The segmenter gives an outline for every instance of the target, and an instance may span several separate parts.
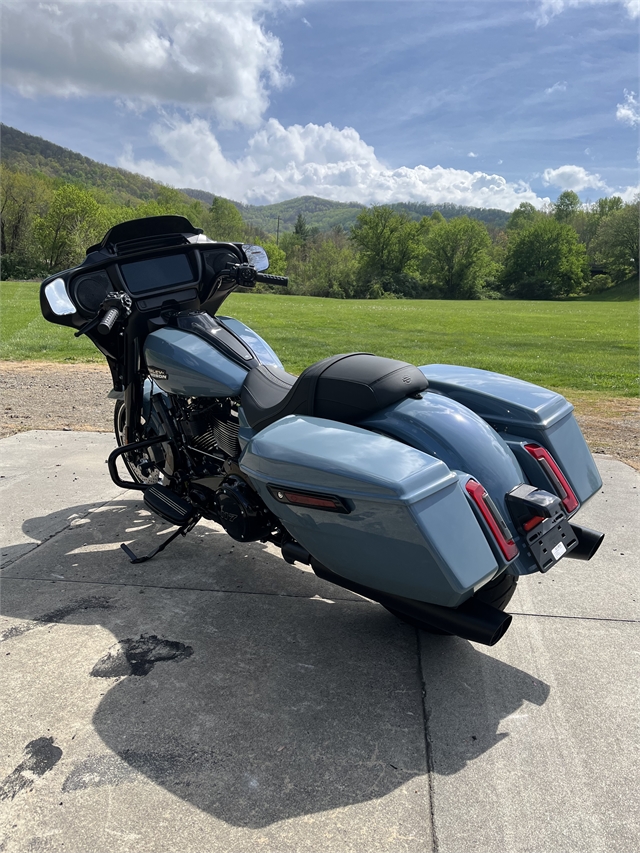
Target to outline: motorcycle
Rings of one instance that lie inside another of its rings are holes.
[[[340,354],[315,363],[297,377],[288,373],[269,344],[241,321],[217,313],[230,292],[262,283],[287,286],[287,278],[266,274],[269,258],[260,246],[211,240],[182,216],[161,216],[135,220],[114,226],[77,267],[48,277],[40,288],[43,317],[89,337],[108,362],[113,380],[114,424],[117,446],[107,461],[111,478],[121,488],[139,490],[146,507],[177,528],[153,553],[138,557],[125,543],[121,546],[133,563],[146,562],[203,518],[215,521],[236,541],[274,542],[287,562],[309,565],[319,577],[377,602],[403,621],[422,629],[494,645],[512,623],[506,608],[520,576],[549,571],[562,558],[590,560],[605,535],[574,524],[571,517],[603,484],[572,412],[574,408],[560,394],[509,376],[461,366],[432,364],[420,367],[368,353]],[[128,473],[120,475],[119,459]]]

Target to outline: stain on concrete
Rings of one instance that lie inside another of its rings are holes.
[[[60,623],[70,616],[84,610],[109,610],[114,607],[108,598],[97,596],[91,596],[78,599],[40,616],[36,616],[31,620],[20,625],[14,625],[0,635],[0,642],[16,638],[44,624]]]
[[[90,675],[96,677],[112,678],[131,675],[136,676],[145,676],[152,670],[156,663],[167,661],[181,661],[193,655],[193,648],[180,642],[162,639],[155,635],[142,635],[138,638],[122,640],[110,647],[106,654],[98,660],[91,671]]]
[[[64,782],[62,788],[63,794],[96,787],[115,786],[129,782],[147,782],[150,778],[155,784],[189,786],[203,770],[208,769],[223,759],[209,750],[183,746],[172,751],[164,752],[124,750],[121,755],[94,755],[76,763]]]
[[[32,788],[35,781],[55,766],[62,756],[62,751],[59,747],[55,746],[53,737],[41,737],[29,742],[25,748],[25,758],[3,781],[0,785],[0,800],[13,799],[18,793]]]

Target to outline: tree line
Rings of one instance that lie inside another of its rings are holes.
[[[568,190],[544,211],[523,202],[509,217],[504,228],[462,215],[446,220],[438,210],[417,220],[396,206],[375,206],[362,210],[350,230],[338,225],[327,232],[308,226],[302,213],[298,217],[293,231],[277,237],[245,222],[235,204],[216,196],[210,205],[164,186],[155,199],[121,204],[108,194],[35,173],[29,174],[3,166],[1,177],[1,242],[3,279],[37,279],[80,262],[88,245],[99,242],[109,228],[128,219],[172,213],[185,216],[214,240],[261,242],[270,257],[272,273],[290,276],[289,293],[338,298],[554,299],[601,291],[638,274],[638,230],[639,200],[626,204],[620,197],[604,198],[592,204],[582,204],[576,194]]]

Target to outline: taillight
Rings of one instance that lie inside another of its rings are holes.
[[[511,532],[506,524],[499,511],[483,486],[472,478],[466,482],[465,488],[488,526],[502,553],[507,561],[514,559],[519,553]]]
[[[579,507],[579,502],[574,493],[566,478],[551,454],[542,446],[535,444],[524,444],[525,449],[538,463],[552,484],[562,503],[567,513],[571,513]]]

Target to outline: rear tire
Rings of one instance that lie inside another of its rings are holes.
[[[518,578],[505,571],[497,576],[479,590],[473,597],[477,600],[503,611],[511,599],[517,586]],[[407,616],[393,608],[382,605],[389,612],[404,623],[433,635],[453,636],[449,633]]]

